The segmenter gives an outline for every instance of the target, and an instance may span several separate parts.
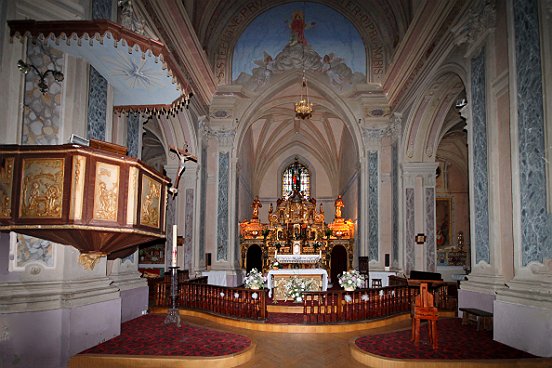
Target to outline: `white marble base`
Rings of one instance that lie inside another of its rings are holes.
[[[522,350],[541,357],[552,357],[552,309],[548,309],[506,302],[498,300],[494,302],[494,317],[493,321],[494,337],[495,340],[520,350]]]

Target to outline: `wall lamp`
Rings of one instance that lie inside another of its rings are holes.
[[[45,81],[46,76],[51,73],[56,82],[61,82],[64,80],[64,76],[62,72],[55,70],[49,69],[42,73],[41,73],[36,66],[27,63],[20,59],[17,64],[19,71],[26,75],[30,72],[32,68],[39,77],[40,81],[38,84],[39,90],[44,94],[48,92],[48,86]]]

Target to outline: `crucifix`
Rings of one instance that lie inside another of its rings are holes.
[[[178,193],[178,188],[180,179],[185,170],[185,163],[188,161],[197,162],[197,156],[192,155],[187,148],[181,149],[174,146],[169,146],[171,152],[175,152],[179,160],[179,164],[175,179],[175,184],[169,190],[173,197]]]

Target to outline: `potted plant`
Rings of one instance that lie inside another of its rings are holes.
[[[275,271],[276,270],[280,269],[280,265],[278,261],[276,260],[272,263],[272,267]]]
[[[359,288],[363,286],[365,280],[365,276],[361,274],[356,270],[350,270],[352,271],[347,271],[342,274],[338,276],[339,285],[347,291],[353,291],[357,288]]]
[[[263,289],[266,278],[255,268],[253,268],[246,276],[244,279],[244,284],[246,288],[255,289]]]

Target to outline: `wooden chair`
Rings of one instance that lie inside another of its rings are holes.
[[[434,350],[436,350],[438,346],[438,335],[437,330],[438,310],[434,305],[434,297],[428,290],[428,283],[420,283],[420,294],[415,299],[415,303],[413,306],[411,341],[414,341],[415,345],[418,346],[420,337],[420,324],[422,320],[428,320],[428,332],[429,340]]]

